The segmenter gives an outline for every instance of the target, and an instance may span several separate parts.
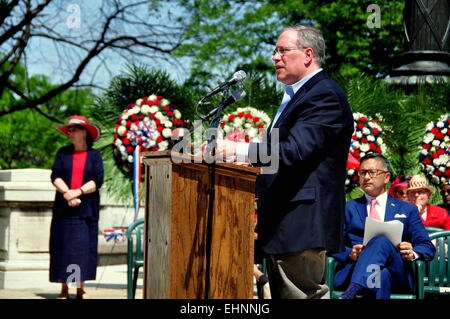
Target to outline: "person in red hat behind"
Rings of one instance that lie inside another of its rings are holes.
[[[388,193],[391,197],[399,199],[404,201],[408,201],[407,192],[408,187],[408,183],[411,178],[411,175],[399,175],[391,184],[390,189],[389,187]]]
[[[88,119],[82,116],[71,116],[68,121],[68,125],[55,128],[71,139],[71,145],[63,147],[58,150],[52,169],[51,180],[56,189],[50,234],[50,282],[62,282],[61,292],[58,299],[69,299],[69,285],[76,284],[77,290],[76,295],[78,299],[87,298],[84,288],[84,280],[95,280],[97,265],[98,226],[99,212],[99,189],[103,182],[103,163],[101,153],[96,150],[92,149],[93,142],[100,138],[100,129]]]
[[[433,192],[433,188],[428,186],[428,183],[424,176],[418,175],[413,175],[409,183],[407,193],[409,202],[416,205],[418,208],[420,216],[423,222],[426,227],[435,227],[445,229],[450,229],[450,217],[445,209],[437,206],[431,205],[428,202],[431,197]]]

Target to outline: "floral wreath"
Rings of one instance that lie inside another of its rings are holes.
[[[229,114],[223,115],[221,124],[220,125],[225,135],[225,139],[237,142],[261,142],[266,128],[268,127],[271,121],[268,115],[264,112],[252,107],[245,107],[243,108],[237,108],[237,110]]]
[[[129,104],[124,110],[121,116],[117,119],[116,124],[114,138],[114,156],[127,173],[132,173],[133,155],[136,146],[139,145],[140,151],[143,152],[163,150],[169,149],[174,143],[177,137],[183,135],[183,130],[178,128],[183,128],[188,125],[182,118],[181,112],[172,104],[162,96],[153,95],[139,99],[134,103]]]
[[[373,119],[361,113],[355,112],[353,115],[355,129],[351,139],[351,143],[349,153],[349,161],[347,167],[346,191],[348,192],[358,185],[359,178],[358,175],[360,159],[364,157],[367,153],[374,152],[382,154],[386,153],[386,146],[382,137],[383,133],[382,129],[379,124],[379,120]]]
[[[450,114],[444,114],[435,122],[431,122],[427,124],[424,137],[419,148],[419,160],[421,169],[427,176],[431,183],[438,187],[445,182],[448,182],[450,178]]]

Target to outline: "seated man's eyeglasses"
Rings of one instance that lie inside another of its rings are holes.
[[[273,50],[272,55],[273,56],[274,56],[278,53],[282,56],[287,52],[289,51],[296,50],[306,49],[308,47],[301,46],[299,47],[277,47]]]
[[[371,169],[367,170],[360,170],[358,173],[359,176],[362,177],[366,176],[366,174],[369,174],[370,177],[375,177],[383,173],[387,173],[387,171],[376,169]]]

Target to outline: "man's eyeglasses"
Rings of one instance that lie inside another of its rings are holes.
[[[307,47],[302,46],[300,47],[277,47],[273,50],[272,55],[273,56],[274,56],[278,53],[282,56],[287,52],[289,51],[296,50],[306,49]]]
[[[381,174],[383,173],[387,173],[387,171],[376,169],[371,169],[367,170],[360,170],[358,173],[359,176],[361,177],[365,177],[367,173],[371,177],[376,177]]]

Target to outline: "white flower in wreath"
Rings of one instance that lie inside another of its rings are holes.
[[[433,142],[434,136],[435,138],[434,134],[430,133],[427,133],[425,136],[423,141],[425,141],[423,142],[427,144],[431,143],[432,140]]]
[[[358,141],[354,141],[352,145],[354,149],[355,148],[360,148],[361,145],[360,144]]]
[[[361,139],[362,138],[362,134],[359,130],[358,132],[355,133],[357,134],[355,134],[358,139]]]
[[[439,147],[440,145],[440,141],[438,140],[434,140],[432,143],[433,146]]]
[[[149,113],[154,113],[158,112],[159,108],[157,106],[153,105],[152,105],[149,110]]]
[[[164,130],[163,128],[162,135],[164,138],[168,138],[172,136],[172,130],[169,128],[165,128]],[[160,145],[162,143],[161,141]]]
[[[360,158],[362,158],[367,154],[365,152],[360,152]]]
[[[159,143],[159,149],[162,150],[166,150],[168,148],[169,144],[167,141],[163,141]]]
[[[170,102],[166,99],[162,99],[161,102],[161,106],[166,106],[170,104]]]
[[[365,143],[361,144],[361,148],[360,146],[361,151],[366,152],[368,152],[370,149],[369,145]]]
[[[181,117],[182,116],[180,111],[176,109],[175,108],[174,112],[173,112],[176,119],[180,119]]]
[[[124,135],[126,131],[126,127],[124,126],[119,126],[117,130],[118,135],[123,136],[124,136]]]
[[[232,127],[228,126],[230,125],[225,125],[223,129],[224,129],[225,133],[228,133],[232,131]]]
[[[365,127],[362,129],[362,133],[365,135],[367,135],[371,134],[371,131],[366,127]]]
[[[422,148],[419,153],[422,155],[426,156],[428,154],[427,150],[426,150]]]
[[[157,100],[157,96],[153,94],[154,95],[150,95],[148,98],[148,100],[154,101]]]
[[[434,175],[431,177],[431,178],[435,184],[438,184],[439,182],[439,177],[438,177]]]
[[[432,174],[434,171],[434,167],[430,165],[426,165],[426,169],[427,173]]]
[[[133,163],[133,156],[132,155],[128,155],[127,159],[129,163]]]
[[[234,119],[233,124],[232,122],[233,127],[238,128],[242,127],[243,122],[241,118],[238,117]]]
[[[168,121],[165,122],[164,125],[166,128],[169,128],[173,126],[173,123],[172,122],[168,120]]]
[[[445,172],[446,168],[447,167],[442,166],[440,168],[439,166],[439,171],[443,173]]]
[[[436,166],[440,166],[441,164],[441,160],[439,157],[435,159],[433,159],[433,165]]]
[[[373,142],[375,141],[375,137],[372,135],[370,135],[367,137],[368,141]]]
[[[143,100],[144,99],[139,99],[136,101],[136,105],[141,105]]]
[[[426,127],[426,131],[431,131],[433,129],[434,125],[434,124],[435,123],[431,122],[427,124]]]
[[[150,106],[148,105],[143,105],[141,108],[141,112],[144,114],[148,114],[150,111]]]
[[[437,127],[439,128],[443,128],[444,127],[444,123],[442,121],[438,121],[436,124]]]
[[[258,134],[258,132],[256,128],[252,127],[250,128],[246,131],[249,137],[251,138],[255,138]]]

